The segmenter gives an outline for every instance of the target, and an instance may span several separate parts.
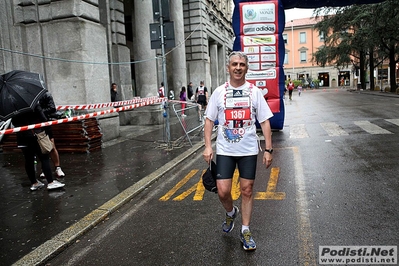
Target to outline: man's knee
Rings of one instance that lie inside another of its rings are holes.
[[[240,184],[241,190],[241,195],[244,197],[251,197],[253,194],[253,183],[242,184],[242,183]]]

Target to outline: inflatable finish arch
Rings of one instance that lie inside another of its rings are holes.
[[[284,111],[283,94],[285,85],[283,65],[284,61],[285,51],[284,41],[282,35],[285,25],[285,14],[283,10],[293,8],[316,8],[326,6],[336,7],[357,4],[368,4],[382,2],[385,0],[328,0],[324,1],[316,0],[234,0],[235,6],[233,16],[233,29],[236,37],[233,48],[234,51],[243,51],[248,55],[249,63],[249,70],[247,76],[247,80],[251,82],[262,90],[267,101],[274,115],[270,121],[273,129],[282,130],[284,123]]]

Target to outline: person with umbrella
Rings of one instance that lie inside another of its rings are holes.
[[[48,120],[50,120],[54,118],[57,118],[57,112],[53,97],[52,97],[51,93],[47,91],[44,95],[40,98],[39,103],[42,108],[43,112]],[[58,152],[55,145],[52,129],[51,127],[46,127],[46,133],[49,137],[53,145],[53,148],[50,153],[50,157],[55,167],[55,172],[58,177],[65,177],[65,175],[60,166],[60,161]],[[45,179],[45,177],[44,173],[41,173],[40,177]]]
[[[46,185],[36,179],[35,164],[34,165],[35,155],[41,161],[42,171],[44,174],[48,183],[46,188],[49,190],[64,187],[65,184],[53,179],[52,170],[51,170],[49,154],[43,154],[38,143],[36,138],[35,133],[39,133],[45,131],[45,127],[33,130],[29,130],[17,132],[17,141],[18,147],[22,150],[25,160],[25,170],[31,183],[31,187],[30,188],[32,191],[37,190],[45,186]],[[42,110],[42,109],[38,103],[34,110],[30,112],[23,113],[13,117],[12,121],[13,125],[19,127],[31,124],[35,124],[48,121]]]
[[[12,118],[12,122],[14,126],[19,127],[48,121],[47,120],[38,102],[42,95],[47,91],[44,85],[44,80],[40,74],[23,71],[15,70],[0,76],[0,119],[5,120]],[[34,191],[45,186],[44,184],[36,179],[35,164],[35,155],[40,159],[43,171],[48,182],[47,189],[54,189],[63,187],[66,185],[54,179],[52,173],[49,160],[49,154],[42,153],[35,134],[45,131],[44,127],[39,129],[21,131],[17,132],[17,143],[23,153],[25,160],[25,169],[31,184],[30,190]]]

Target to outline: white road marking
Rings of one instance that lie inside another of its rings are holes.
[[[298,124],[296,125],[290,125],[290,138],[297,138],[295,139],[302,138],[309,138],[309,136],[305,128],[305,125],[303,124]]]
[[[367,132],[371,134],[391,134],[393,133],[380,127],[376,125],[371,123],[368,121],[354,121],[355,125],[359,126],[361,128]]]
[[[316,266],[316,258],[311,228],[310,217],[309,212],[308,201],[306,193],[306,188],[305,179],[303,171],[303,167],[300,154],[298,147],[293,147],[295,174],[295,183],[297,187],[296,194],[296,208],[298,224],[299,250],[299,265]]]
[[[323,128],[328,134],[330,136],[341,136],[350,135],[345,131],[337,124],[333,122],[328,122],[330,123],[320,123],[320,124]]]
[[[399,119],[385,119],[385,120],[398,126],[399,126]]]

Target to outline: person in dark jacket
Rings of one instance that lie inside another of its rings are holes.
[[[192,96],[194,95],[193,88],[193,83],[191,82],[190,81],[187,87],[187,100],[192,100]]]
[[[111,86],[111,102],[116,102],[117,100],[117,96],[118,94],[117,89],[117,85],[116,83],[112,83]]]
[[[43,112],[47,119],[47,121],[57,117],[56,112],[56,108],[53,97],[52,96],[50,92],[46,92],[40,99],[39,101],[40,107],[41,107]],[[49,137],[53,144],[53,149],[50,153],[50,157],[54,164],[55,168],[55,172],[58,177],[65,177],[65,175],[60,166],[60,163],[59,154],[56,148],[54,139],[52,129],[51,127],[45,127],[46,133]],[[45,179],[45,174],[41,173],[40,177]]]
[[[52,173],[49,160],[49,154],[42,154],[41,150],[36,137],[34,133],[39,133],[44,131],[44,128],[38,128],[40,129],[29,130],[17,132],[17,141],[18,147],[22,150],[25,160],[25,169],[29,179],[31,183],[30,189],[33,191],[38,190],[46,185],[36,179],[36,175],[34,162],[35,160],[35,155],[41,162],[42,170],[48,182],[47,189],[53,189],[60,188],[66,185],[54,179]],[[47,121],[42,109],[38,103],[33,111],[29,112],[20,114],[16,116],[12,120],[12,122],[15,127],[19,127],[24,126],[31,124],[35,124]]]

